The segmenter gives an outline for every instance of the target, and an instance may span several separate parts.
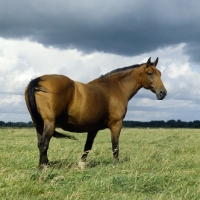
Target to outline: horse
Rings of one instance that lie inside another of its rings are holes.
[[[39,156],[39,166],[48,165],[49,162],[47,153],[51,137],[76,139],[76,138],[67,134],[60,133],[55,130],[56,127],[59,127],[66,131],[80,133],[87,132],[87,137],[81,158],[81,162],[85,163],[89,152],[92,148],[93,142],[99,130],[109,128],[111,133],[111,139],[114,165],[119,162],[119,138],[122,127],[123,120],[126,114],[129,100],[137,93],[140,88],[144,88],[156,94],[158,100],[164,99],[167,94],[167,91],[161,79],[161,73],[156,67],[158,62],[158,58],[152,63],[150,57],[146,63],[138,64],[126,67],[116,69],[101,76],[85,84],[71,79],[66,76],[57,74],[50,74],[41,76],[31,80],[25,90],[25,101],[36,129],[38,142]]]

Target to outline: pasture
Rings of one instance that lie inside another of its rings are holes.
[[[200,129],[133,129],[123,128],[121,133],[119,147],[120,147],[119,156],[120,162],[118,166],[113,166],[113,161],[111,149],[110,134],[109,130],[100,131],[95,139],[92,151],[89,154],[86,168],[82,171],[77,165],[82,154],[86,138],[86,134],[73,134],[80,142],[67,139],[58,139],[52,138],[48,153],[50,162],[50,166],[40,171],[37,167],[39,152],[38,152],[35,129],[0,129],[0,195],[2,200],[11,199],[29,200],[52,199],[65,200],[70,199],[74,200],[78,199],[85,200],[100,199],[131,200],[135,199],[154,200],[160,199],[164,200],[175,199],[200,199]]]

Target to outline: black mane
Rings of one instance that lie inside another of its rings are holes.
[[[114,74],[128,70],[134,68],[140,67],[142,65],[140,64],[136,64],[131,66],[120,68],[118,68],[109,72],[105,74],[100,76],[100,78],[103,78],[108,76]]]

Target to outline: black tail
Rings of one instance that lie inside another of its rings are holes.
[[[44,127],[44,123],[42,118],[37,109],[35,97],[35,93],[39,91],[48,92],[46,91],[40,87],[39,82],[43,80],[39,77],[38,78],[31,80],[31,81],[28,86],[28,101],[32,117],[34,120],[36,124],[40,124],[40,126]],[[66,138],[70,139],[77,140],[74,136],[69,135],[60,133],[54,130],[53,137],[60,138]],[[37,127],[36,128],[37,130]]]
[[[66,134],[60,133],[56,131],[54,131],[53,136],[53,137],[58,138],[66,138],[78,141],[76,137]]]
[[[35,93],[40,89],[38,89],[39,87],[39,83],[41,80],[41,79],[39,76],[38,78],[31,80],[31,81],[28,86],[28,97],[29,105],[31,112],[32,117],[37,124],[41,124],[42,127],[43,125],[43,121],[37,109],[35,97]]]

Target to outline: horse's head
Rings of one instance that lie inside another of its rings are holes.
[[[142,75],[142,85],[145,89],[149,89],[150,90],[156,94],[158,100],[160,100],[164,99],[167,94],[167,90],[165,88],[161,79],[161,72],[156,68],[158,61],[158,57],[152,64],[151,59],[150,57],[147,62],[147,63],[143,64],[145,65],[145,69],[143,74]]]

